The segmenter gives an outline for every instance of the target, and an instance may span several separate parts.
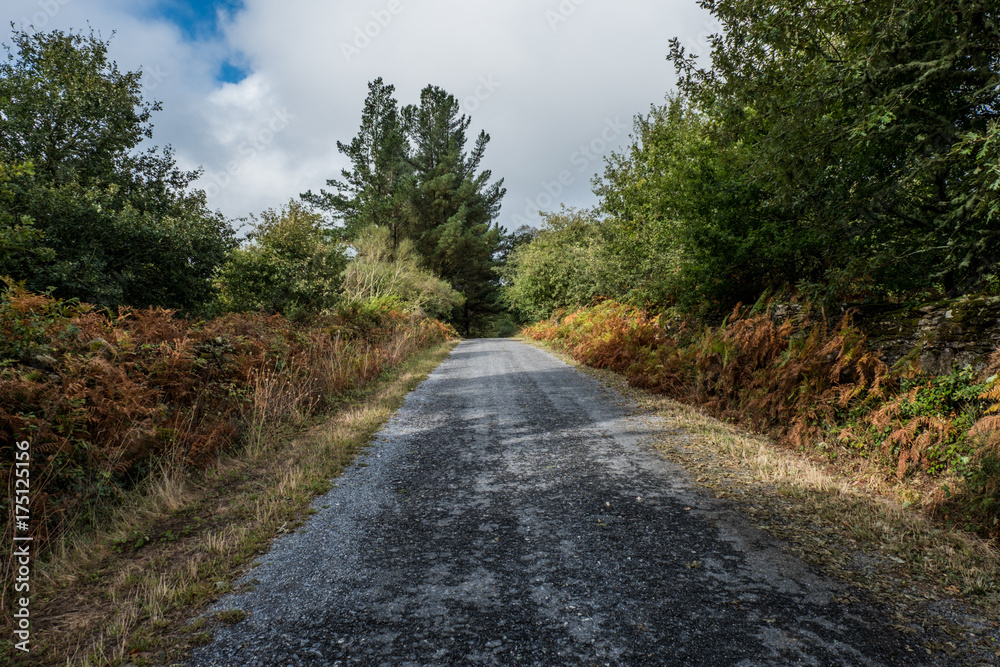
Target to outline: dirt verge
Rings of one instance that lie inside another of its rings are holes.
[[[211,638],[212,623],[189,621],[225,592],[275,535],[290,531],[308,515],[310,500],[322,493],[400,405],[404,397],[438,365],[456,343],[447,341],[424,351],[390,372],[304,431],[271,433],[268,441],[248,452],[230,456],[191,480],[166,470],[151,486],[148,498],[131,510],[119,526],[101,527],[70,551],[59,554],[37,568],[32,653],[12,657],[17,665],[133,665],[170,664]],[[235,616],[222,614],[213,623],[235,623]]]

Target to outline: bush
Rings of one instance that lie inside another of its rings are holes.
[[[356,251],[356,258],[348,264],[344,272],[343,295],[349,301],[395,302],[403,309],[425,313],[433,317],[445,317],[466,300],[447,282],[421,267],[421,260],[411,240],[403,239],[393,247],[388,228],[372,226],[360,231],[352,244]]]
[[[164,309],[122,310],[117,315],[31,293],[12,284],[0,296],[0,457],[13,462],[13,441],[29,440],[31,445],[32,528],[36,547],[41,548],[81,516],[99,520],[104,506],[117,502],[161,461],[197,468],[210,464],[221,450],[252,438],[258,424],[301,423],[421,348],[455,334],[442,324],[371,304],[298,324],[280,315],[231,314],[205,322],[192,322]],[[9,542],[13,527],[9,496],[0,500],[0,509],[7,518],[3,538]],[[4,486],[12,488],[12,465],[2,468]]]
[[[535,321],[548,316],[557,309],[589,305],[601,292],[600,266],[602,247],[601,234],[597,219],[592,213],[569,210],[556,214],[546,214],[543,227],[532,241],[517,246],[509,255],[501,271],[504,281],[503,297],[510,307],[524,321]]]
[[[318,313],[334,307],[338,301],[342,273],[347,261],[344,249],[324,225],[322,216],[309,211],[300,203],[293,200],[280,211],[268,210],[262,214],[260,223],[255,225],[245,246],[234,251],[218,274],[219,300],[223,312],[252,312],[261,311],[283,314],[293,318]]]

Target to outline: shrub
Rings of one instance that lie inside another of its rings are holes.
[[[505,284],[503,292],[505,301],[523,321],[535,321],[551,314],[555,309],[588,306],[601,291],[600,263],[603,246],[599,225],[595,214],[587,211],[565,210],[557,214],[544,214],[545,219],[543,227],[533,239],[516,247],[509,255],[506,264],[501,270]]]
[[[346,310],[307,322],[293,322],[280,315],[232,313],[206,322],[192,322],[164,309],[97,311],[87,306],[31,293],[14,283],[0,294],[0,455],[4,459],[3,483],[11,489],[13,442],[27,439],[31,444],[32,527],[36,548],[43,548],[72,523],[101,517],[103,507],[117,502],[162,460],[197,469],[211,463],[221,450],[252,439],[259,424],[301,423],[371,380],[418,349],[455,334],[444,325],[374,304]],[[5,518],[4,539],[9,541],[13,528],[9,496],[0,501]],[[9,583],[9,560],[3,581]]]
[[[463,304],[465,300],[448,282],[434,275],[431,271],[421,268],[421,260],[411,240],[403,239],[393,247],[388,228],[368,227],[360,232],[352,243],[357,253],[355,259],[348,264],[344,272],[343,294],[346,300],[360,302],[371,301],[376,302],[393,301],[406,310],[423,312],[435,317],[445,317],[455,308]]]
[[[311,212],[302,204],[293,200],[280,211],[266,210],[249,235],[247,244],[234,251],[218,275],[221,309],[226,312],[250,312],[263,311],[283,314],[293,318],[317,313],[335,306],[339,297],[341,274],[347,261],[344,249],[325,228],[322,216]]]

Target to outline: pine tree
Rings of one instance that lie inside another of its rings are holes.
[[[348,145],[338,142],[338,149],[351,160],[352,169],[342,171],[342,180],[326,181],[333,192],[305,193],[302,199],[335,215],[345,223],[344,235],[351,240],[362,230],[372,226],[389,229],[394,250],[406,238],[412,241],[426,268],[449,283],[464,297],[463,305],[452,314],[451,321],[466,334],[482,328],[486,318],[500,310],[495,259],[502,235],[496,222],[504,192],[502,179],[492,184],[490,170],[479,171],[490,136],[484,132],[480,133],[470,154],[466,149],[469,118],[461,114],[457,99],[439,87],[429,86],[422,91],[420,104],[398,108],[393,88],[380,78],[370,83],[359,133]]]
[[[362,114],[361,128],[350,144],[337,143],[338,150],[349,158],[353,168],[342,170],[342,180],[328,180],[326,184],[336,192],[322,190],[318,195],[310,191],[301,196],[305,201],[319,208],[330,212],[345,223],[345,235],[351,239],[361,230],[369,226],[388,228],[394,250],[405,236],[409,220],[407,200],[413,174],[406,160],[408,150],[397,102],[393,95],[395,88],[379,78],[369,83],[369,91]]]
[[[497,280],[494,257],[498,250],[501,234],[496,221],[505,191],[502,179],[490,184],[491,171],[483,170],[477,174],[490,138],[486,132],[480,133],[470,154],[466,152],[467,135],[470,119],[460,113],[459,101],[441,88],[429,86],[422,91],[420,104],[404,107],[402,114],[405,130],[412,144],[409,161],[414,173],[414,183],[410,195],[413,224],[410,234],[429,267],[463,294],[466,300],[460,312],[454,314],[454,323],[467,334],[481,326],[484,319],[498,310]]]

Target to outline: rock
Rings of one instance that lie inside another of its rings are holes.
[[[859,325],[869,337],[869,344],[874,348],[880,350],[886,363],[908,365],[915,370],[937,374],[950,372],[954,367],[971,366],[975,368],[983,367],[991,354],[1000,347],[1000,299],[984,297],[953,299],[912,309],[904,309],[865,316],[863,311],[858,319]]]
[[[44,354],[34,356],[32,366],[41,370],[54,370],[58,364],[58,360],[50,355]]]

